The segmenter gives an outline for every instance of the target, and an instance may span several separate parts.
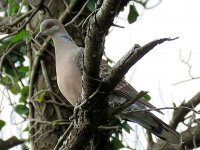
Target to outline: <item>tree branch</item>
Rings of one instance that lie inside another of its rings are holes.
[[[6,57],[12,50],[25,44],[25,41],[21,41],[17,43],[16,43],[11,46],[8,46],[4,53],[3,54],[0,59],[0,71],[2,68],[3,62]],[[12,44],[11,42],[10,45]]]
[[[6,150],[16,146],[24,143],[24,140],[17,139],[17,137],[13,136],[12,137],[4,141],[1,141],[0,148],[1,146],[1,150]]]
[[[117,63],[113,68],[112,71],[113,69],[111,76],[108,77],[108,79],[106,79],[106,82],[110,85],[105,85],[108,86],[111,88],[109,92],[112,91],[119,82],[133,65],[138,61],[146,54],[156,46],[166,41],[171,41],[177,39],[177,38],[172,39],[168,38],[164,38],[162,39],[158,39],[151,42],[141,47],[135,49],[134,47],[120,59]]]
[[[177,127],[179,123],[184,121],[184,117],[192,110],[186,109],[176,109],[175,111],[174,109],[173,115],[172,122],[171,120],[170,126],[175,129],[177,128],[175,127]],[[200,92],[198,93],[191,99],[186,103],[184,102],[178,107],[187,107],[192,109],[196,107],[200,102]]]
[[[25,23],[19,28],[18,27],[17,31],[13,32],[14,33],[9,34],[6,36],[0,39],[1,42],[2,40],[14,35],[18,34],[31,20],[37,13],[41,8],[42,10],[44,0],[40,0],[40,1],[37,6],[36,8],[32,13]]]
[[[190,149],[196,148],[200,146],[200,126],[198,123],[196,126],[188,128],[188,129],[183,132],[182,133],[182,139],[184,143],[183,142],[183,146],[185,146]]]
[[[112,24],[115,16],[117,12],[119,5],[121,1],[119,0],[105,0],[97,13],[93,15],[90,19],[87,30],[87,34],[85,40],[85,45],[86,45],[84,53],[84,64],[83,79],[84,95],[83,99],[87,99],[98,87],[99,72],[99,68],[104,48],[104,44],[105,36],[108,30]],[[93,113],[91,108],[89,112],[85,111],[78,111],[79,118],[78,118],[77,122],[78,126],[76,125],[75,125],[67,139],[64,143],[62,149],[74,150],[75,149],[84,149],[84,148],[88,143],[92,137],[93,133],[100,123],[100,119],[98,119],[94,122],[92,124],[89,115],[88,117],[89,114],[93,116],[93,115],[89,113]]]
[[[105,36],[108,30],[112,24],[115,17],[121,1],[119,0],[105,0],[100,8],[97,12],[97,13],[92,16],[89,20],[89,22],[87,30],[87,34],[85,40],[84,62],[83,80],[84,96],[86,99],[97,89],[99,82],[97,81],[99,78],[99,68],[104,49],[104,44]]]
[[[87,5],[89,1],[90,0],[87,0],[78,13],[71,21],[65,24],[65,28],[66,27],[73,23],[83,12]]]

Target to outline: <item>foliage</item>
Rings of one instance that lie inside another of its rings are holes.
[[[25,120],[29,119],[28,118],[29,112],[28,98],[30,89],[29,84],[26,80],[30,80],[30,74],[32,67],[30,62],[32,62],[32,57],[29,56],[33,53],[33,50],[30,50],[30,44],[33,39],[34,35],[32,35],[27,31],[25,27],[19,30],[21,26],[25,23],[25,19],[21,21],[14,26],[11,24],[28,12],[28,5],[25,1],[15,0],[2,0],[0,3],[2,7],[0,7],[0,12],[4,12],[4,16],[0,20],[5,24],[5,28],[0,31],[10,35],[0,41],[0,52],[1,56],[0,65],[1,73],[0,80],[0,84],[5,88],[16,98],[12,104],[14,113],[15,112]],[[133,131],[130,125],[126,122],[120,122],[118,119],[117,128],[119,130],[114,130],[114,131],[110,138],[110,143],[109,148],[112,150],[116,150],[127,146],[123,143],[123,131],[130,133],[131,129]],[[135,22],[138,18],[139,14],[136,7],[135,8],[135,3],[128,4],[129,9],[129,13],[127,17],[127,20],[130,24]],[[87,9],[86,11],[92,13],[95,9],[95,5],[98,0],[90,0],[87,5]],[[38,102],[43,103],[47,97],[47,92],[43,92],[38,95]],[[0,130],[6,127],[6,123],[4,120],[0,120]],[[152,98],[148,95],[144,95],[146,100],[150,100]],[[27,144],[23,144],[22,149],[28,149]],[[22,132],[28,131],[30,127],[26,127]],[[77,0],[72,0],[69,2],[73,3]]]
[[[5,126],[6,122],[2,120],[0,120],[0,130]]]
[[[134,4],[130,5],[129,6],[129,12],[128,17],[128,21],[130,24],[134,23],[137,19],[137,18],[139,15],[136,8]]]
[[[28,85],[27,80],[29,77],[29,65],[27,62],[27,49],[28,45],[26,44],[29,39],[30,36],[28,32],[24,28],[17,33],[2,40],[0,40],[0,44],[1,56],[0,65],[1,69],[0,84],[9,91],[13,98],[15,99],[11,104],[13,107],[13,111],[15,111],[18,115],[24,117],[22,118],[27,119],[29,110],[27,106],[28,90]],[[19,17],[26,13],[23,9],[26,7],[26,5],[24,2],[17,0],[3,0],[0,4],[2,4],[2,7],[0,9],[1,12],[4,12],[4,19],[9,18],[10,24],[14,21]],[[0,120],[0,129],[5,128],[6,128],[6,123],[4,120]],[[19,101],[17,101],[17,98],[19,98]],[[4,107],[8,107],[10,106],[6,106]],[[17,28],[17,25],[16,27],[13,28]]]

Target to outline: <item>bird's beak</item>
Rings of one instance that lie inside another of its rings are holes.
[[[41,31],[34,37],[37,39],[42,37],[43,35],[43,31]]]

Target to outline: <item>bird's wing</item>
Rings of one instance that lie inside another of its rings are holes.
[[[123,119],[140,124],[140,125],[148,130],[152,133],[164,140],[171,143],[178,144],[180,143],[180,136],[178,132],[177,132],[165,123],[150,112],[147,112],[143,111],[145,112],[129,113],[125,115],[121,114],[119,114],[119,118]],[[121,98],[129,99],[135,95],[139,94],[138,93],[129,83],[124,80],[122,80],[117,86],[113,92],[112,96],[116,97],[117,98],[113,98],[116,102],[120,102],[121,103]],[[102,79],[105,79],[111,72],[111,68],[105,60],[102,60],[100,67],[100,75]],[[155,108],[155,107],[143,98],[142,98],[137,101],[137,102],[133,104],[131,108],[145,108],[145,106],[151,108]],[[81,70],[82,73],[83,67],[83,50],[81,50],[78,56],[77,61],[78,66]]]
[[[119,95],[121,97],[125,97],[123,98],[129,99],[134,96],[138,94],[138,93],[128,82],[123,79],[122,80],[119,84],[118,84],[113,92],[113,94]],[[108,65],[107,61],[103,60],[101,61],[100,70],[100,76],[103,80],[104,79],[110,75],[111,73],[111,66]],[[83,69],[83,50],[85,49],[81,48],[79,52],[78,56],[76,60],[77,60],[77,64],[81,71],[82,73]],[[146,100],[143,98],[142,98],[137,101],[137,102],[141,103],[145,106],[149,108],[157,108],[151,104]],[[158,112],[162,113],[162,112],[158,110]]]

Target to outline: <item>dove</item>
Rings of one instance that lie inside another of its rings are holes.
[[[49,36],[53,41],[55,48],[56,69],[56,73],[58,86],[61,92],[64,96],[71,104],[75,106],[77,102],[81,97],[82,87],[82,82],[83,60],[83,54],[84,48],[78,46],[66,30],[64,26],[61,22],[56,19],[47,19],[42,22],[40,26],[40,30],[37,36]],[[158,137],[167,142],[174,144],[180,144],[180,134],[173,129],[165,123],[160,119],[150,112],[145,111],[141,111],[137,112],[128,113],[122,115],[118,114],[117,118],[118,117],[122,119],[137,123]],[[116,87],[109,97],[109,104],[119,104],[123,103],[138,93],[128,82],[123,79]],[[156,108],[143,98],[142,98],[127,108],[124,112],[132,110],[140,110],[148,108]],[[100,74],[101,78],[107,77],[110,72],[111,74],[111,68],[104,59],[100,66]]]

